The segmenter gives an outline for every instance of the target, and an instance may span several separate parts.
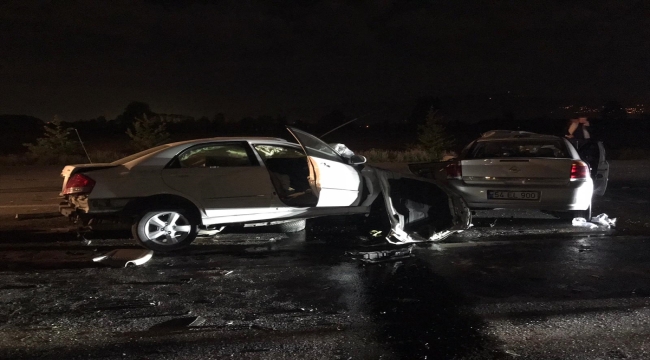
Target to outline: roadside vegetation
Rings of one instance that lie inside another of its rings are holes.
[[[222,112],[210,117],[195,118],[183,115],[155,113],[146,103],[135,101],[127,105],[122,114],[110,120],[103,117],[67,122],[56,117],[46,124],[40,119],[24,115],[0,115],[0,122],[11,135],[0,143],[0,166],[41,164],[60,165],[75,163],[110,162],[141,150],[167,142],[219,136],[263,136],[284,138],[294,142],[285,129],[289,122],[283,116],[269,116],[247,117],[238,120],[228,119]],[[383,122],[374,122],[370,119],[350,122],[351,115],[338,110],[309,121],[298,120],[289,124],[316,135],[328,134],[342,124],[347,125],[322,139],[327,142],[343,143],[356,153],[365,156],[371,162],[421,162],[443,160],[454,157],[461,147],[484,132],[495,129],[507,129],[561,135],[566,131],[566,119],[538,118],[527,122],[510,115],[471,123],[445,117],[439,101],[432,98],[422,98],[410,113],[393,119],[385,114]],[[650,159],[650,144],[640,134],[650,132],[650,117],[647,121],[625,118],[625,112],[604,111],[592,124],[593,132],[606,145],[608,159],[633,160]]]
[[[36,143],[27,143],[23,145],[28,148],[28,152],[24,155],[27,162],[42,164],[53,164],[62,161],[68,162],[79,161],[85,162],[82,148],[79,142],[73,140],[72,135],[73,129],[63,125],[56,115],[53,120],[44,126],[44,132],[42,137],[36,139]]]
[[[455,144],[452,136],[447,131],[445,125],[445,120],[432,106],[429,110],[424,123],[418,127],[418,139],[421,147],[429,156],[432,161],[438,161],[442,159],[444,155],[452,150]]]
[[[130,137],[133,149],[136,152],[148,149],[169,142],[170,138],[170,134],[167,130],[167,120],[158,116],[149,116],[145,113],[143,113],[141,118],[136,118],[133,124],[133,131],[131,128],[127,129],[126,134]]]

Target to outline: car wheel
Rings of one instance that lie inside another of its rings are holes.
[[[187,247],[195,240],[198,232],[198,225],[192,224],[185,212],[176,210],[159,210],[145,213],[133,226],[132,229],[133,235],[138,244],[146,248],[156,251],[172,251]]]
[[[297,232],[304,230],[306,226],[306,220],[304,219],[302,220],[298,220],[284,223],[278,224],[278,228],[280,232],[290,233]]]
[[[592,216],[591,205],[585,210],[577,210],[573,211],[573,216],[574,218],[579,217],[585,218],[588,221],[590,221]]]

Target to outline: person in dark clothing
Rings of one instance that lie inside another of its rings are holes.
[[[570,120],[567,132],[565,136],[577,149],[582,145],[590,141],[591,135],[588,129],[590,123],[587,117],[581,117],[579,118]]]

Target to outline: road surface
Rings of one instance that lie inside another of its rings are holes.
[[[590,359],[649,359],[650,355],[650,223],[650,192],[644,180],[633,179],[633,174],[625,181],[614,181],[605,197],[595,200],[594,213],[605,212],[619,220],[616,229],[583,229],[546,215],[532,212],[482,212],[474,221],[475,227],[442,243],[414,246],[411,258],[368,265],[350,256],[349,252],[381,250],[386,247],[358,234],[351,219],[313,220],[306,231],[291,235],[237,230],[200,239],[187,250],[176,254],[155,254],[149,262],[139,267],[116,268],[95,263],[91,259],[114,249],[135,248],[127,233],[115,232],[81,242],[62,217],[16,221],[11,214],[0,215],[0,358],[99,359],[222,359]]]

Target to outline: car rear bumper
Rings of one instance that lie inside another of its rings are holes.
[[[555,210],[585,210],[590,206],[593,193],[593,183],[590,179],[586,181],[574,181],[565,186],[536,186],[532,187],[523,185],[515,186],[491,185],[469,185],[461,181],[456,181],[452,183],[471,209],[492,209],[497,208]],[[507,191],[534,191],[539,192],[539,199],[535,200],[523,200],[487,199],[488,190]]]
[[[66,199],[59,204],[59,212],[65,216],[70,216],[74,214],[93,215],[112,215],[119,214],[124,208],[129,201],[129,199],[94,199],[90,200],[87,195],[71,195],[66,197]]]

